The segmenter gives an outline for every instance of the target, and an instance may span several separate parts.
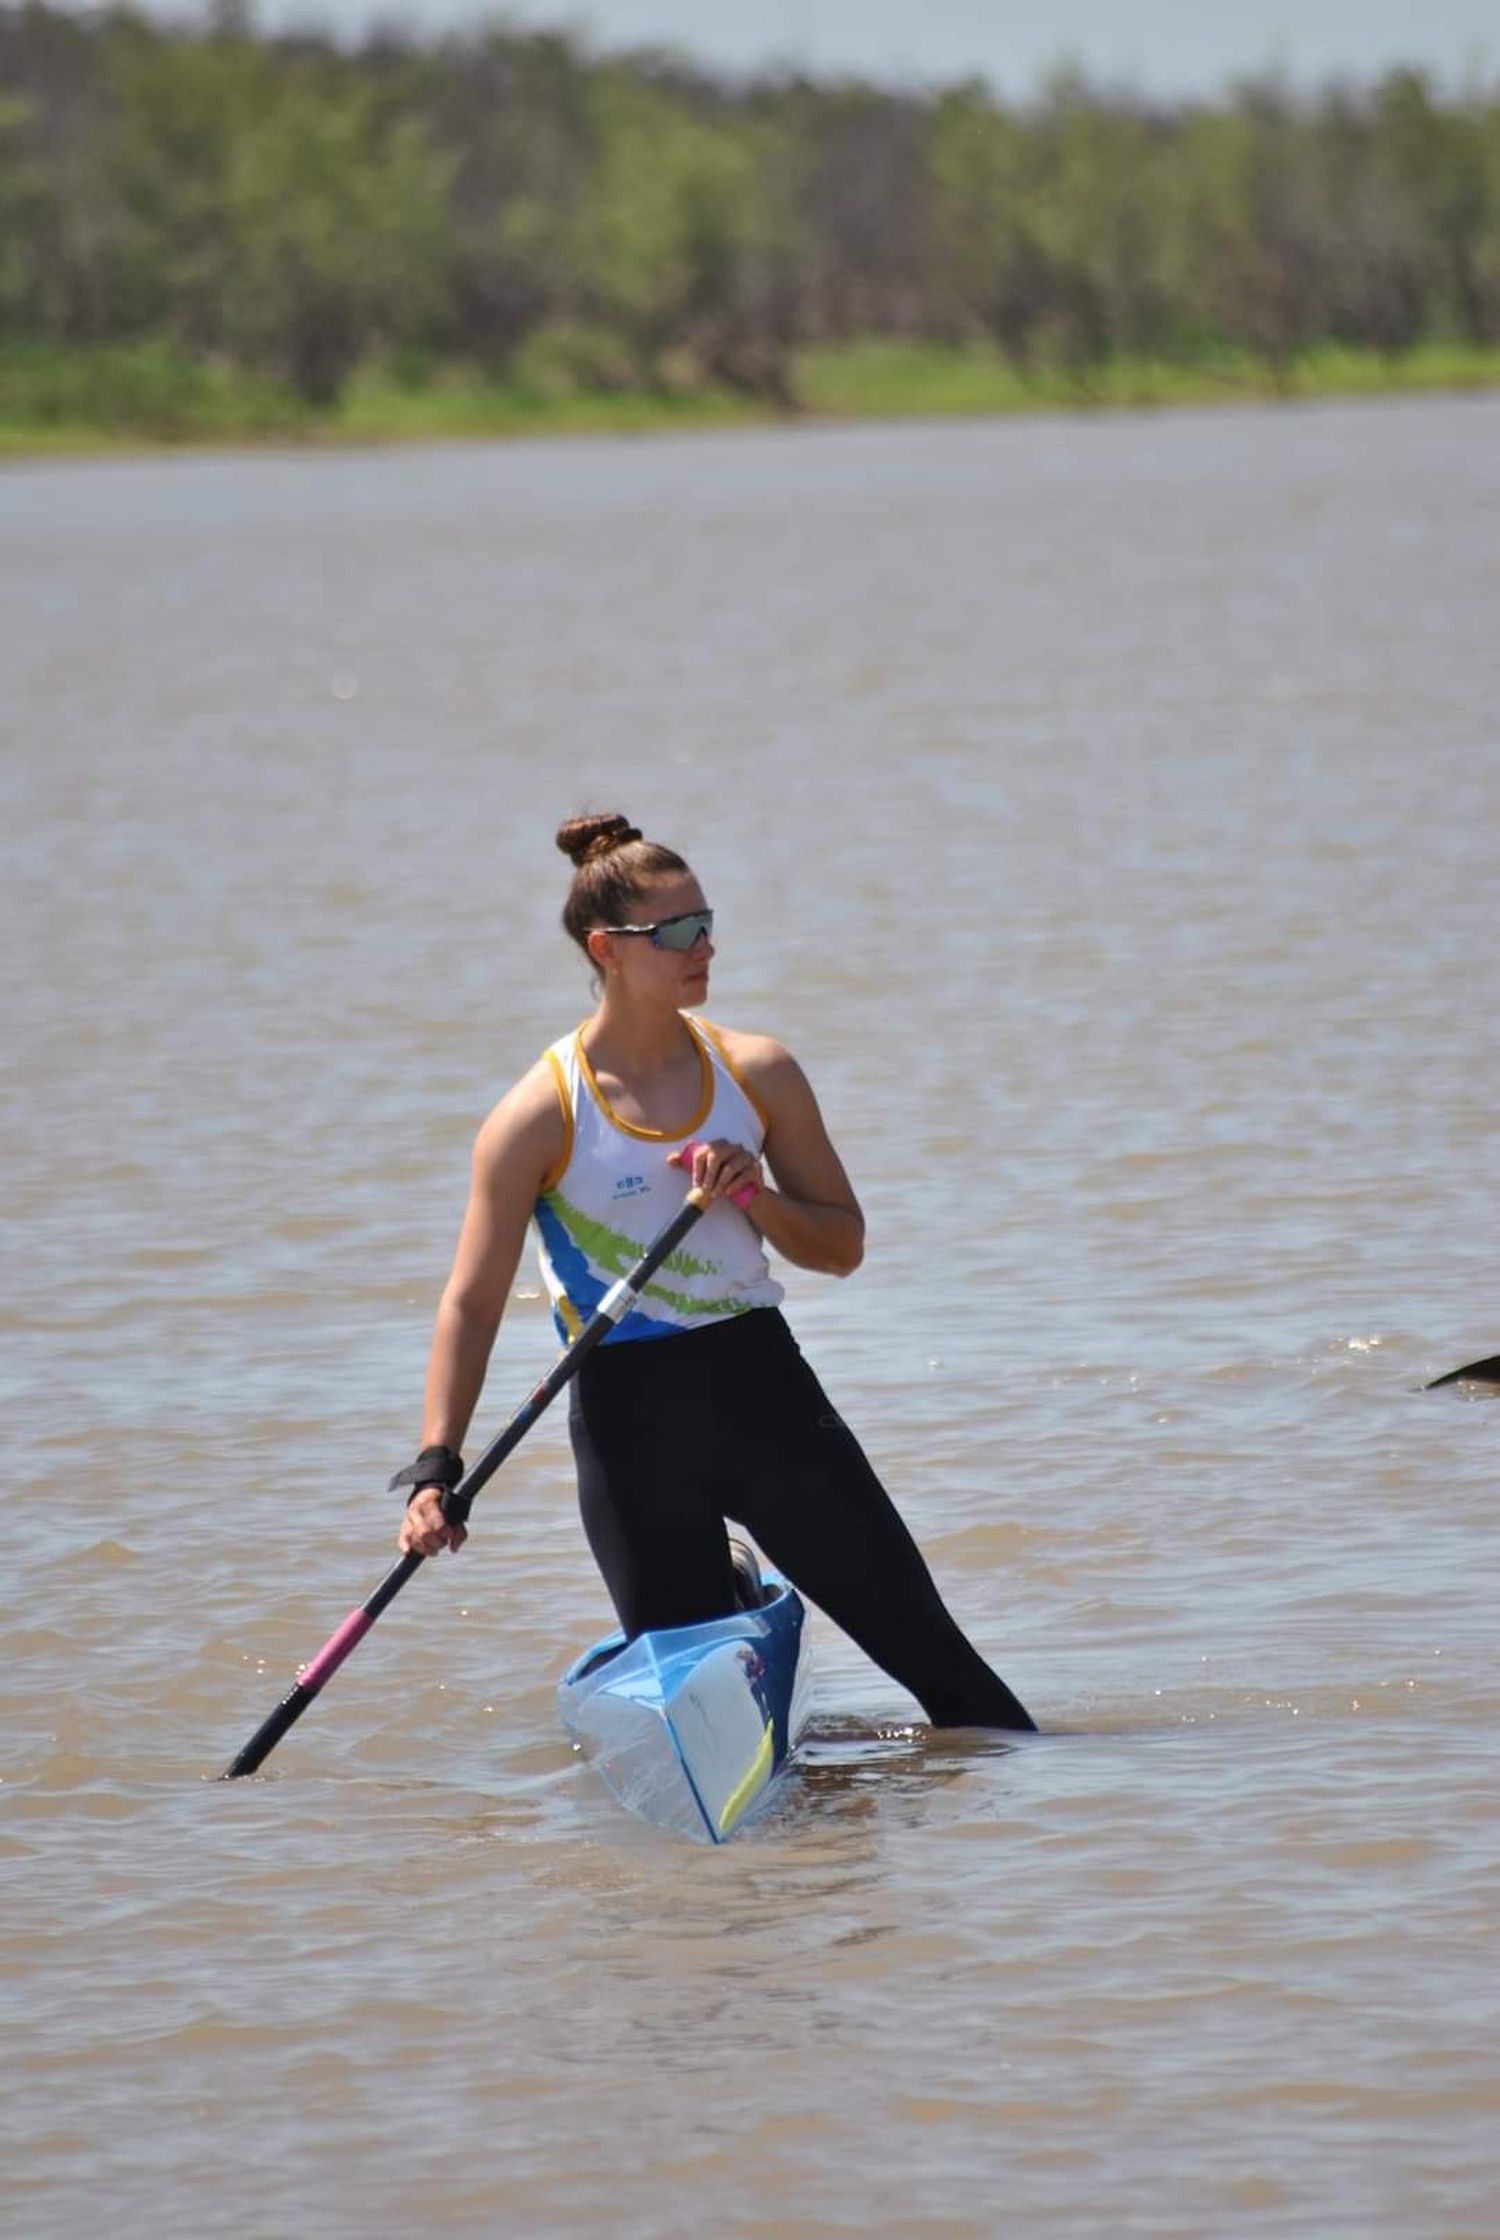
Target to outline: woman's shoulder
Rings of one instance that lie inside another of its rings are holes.
[[[800,1177],[803,1194],[819,1196],[840,1185],[848,1193],[848,1184],[831,1145],[812,1084],[790,1050],[774,1036],[717,1026],[700,1019],[699,1024],[716,1044],[727,1066],[761,1116],[766,1132],[766,1145],[778,1178],[798,1193],[790,1177]]]
[[[559,1045],[546,1049],[508,1088],[493,1107],[490,1118],[505,1111],[517,1115],[556,1103],[559,1072]]]
[[[497,1101],[480,1127],[475,1156],[487,1165],[519,1159],[545,1173],[552,1166],[567,1129],[566,1095],[553,1050],[541,1055]]]
[[[697,1023],[721,1054],[731,1074],[765,1113],[794,1086],[805,1081],[805,1075],[790,1051],[780,1040],[768,1034],[726,1027],[699,1017]]]

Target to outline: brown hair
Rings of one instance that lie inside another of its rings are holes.
[[[626,923],[647,884],[657,878],[690,875],[690,867],[680,855],[664,845],[646,840],[624,815],[616,812],[585,815],[564,821],[556,833],[556,845],[577,866],[561,918],[568,935],[587,953],[586,935],[592,928]]]

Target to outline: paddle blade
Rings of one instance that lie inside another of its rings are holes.
[[[1429,1391],[1461,1381],[1500,1384],[1500,1355],[1495,1355],[1446,1373],[1428,1383],[1423,1389]]]

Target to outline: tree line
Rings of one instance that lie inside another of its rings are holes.
[[[314,407],[333,403],[361,364],[463,364],[483,375],[602,390],[717,385],[793,409],[799,349],[871,336],[992,345],[1017,367],[1083,370],[1129,354],[1183,363],[1248,352],[1277,377],[1322,342],[1397,354],[1431,339],[1500,344],[1500,82],[1444,91],[1418,69],[1308,94],[1267,78],[1204,102],[1157,103],[1062,73],[1027,103],[1008,103],[978,81],[923,94],[789,75],[733,82],[666,54],[599,55],[566,35],[493,27],[425,40],[386,31],[348,48],[316,35],[260,36],[233,0],[197,27],[170,26],[126,10],[83,16],[34,2],[0,8],[0,350],[158,344],[282,384]]]

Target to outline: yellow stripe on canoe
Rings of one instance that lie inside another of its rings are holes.
[[[721,1838],[727,1835],[764,1785],[770,1773],[774,1757],[774,1725],[768,1721],[750,1766],[723,1806],[718,1822],[718,1833]]]

